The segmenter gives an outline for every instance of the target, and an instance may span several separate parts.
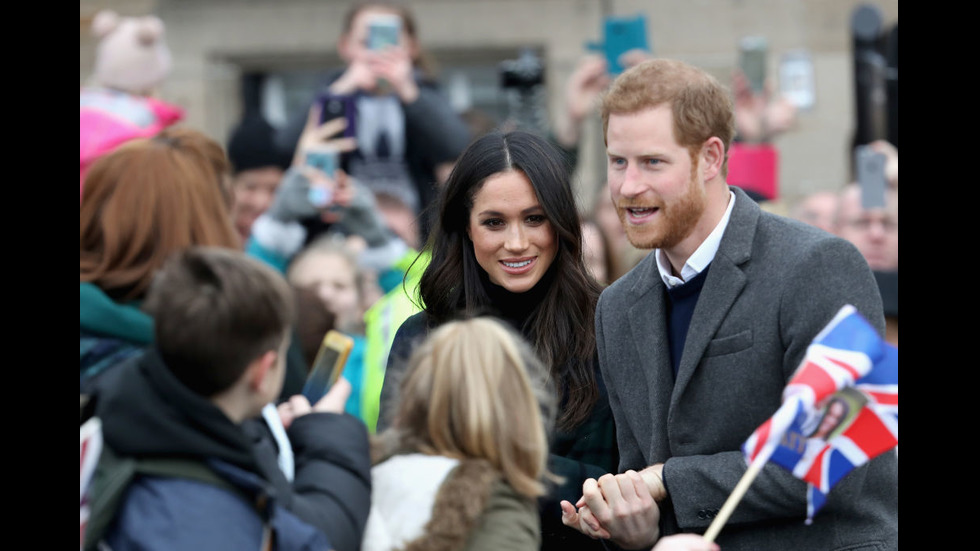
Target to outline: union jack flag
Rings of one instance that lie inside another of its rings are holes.
[[[742,449],[748,463],[760,465],[771,460],[808,483],[808,523],[824,504],[831,488],[850,471],[898,445],[898,349],[883,341],[876,331],[851,305],[846,305],[812,342],[801,365],[784,390],[782,407],[747,439]]]

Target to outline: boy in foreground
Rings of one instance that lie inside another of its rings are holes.
[[[137,476],[129,486],[103,539],[113,549],[331,549],[353,551],[359,547],[370,504],[370,464],[366,429],[358,419],[342,413],[350,387],[341,382],[312,407],[301,395],[280,406],[286,438],[274,438],[258,416],[280,395],[294,306],[292,292],[282,276],[266,265],[232,249],[193,248],[175,255],[156,278],[144,306],[155,321],[155,344],[145,354],[114,370],[97,386],[95,414],[101,419],[106,452],[140,461],[175,460],[198,464],[217,477]],[[92,498],[99,500],[98,472]]]

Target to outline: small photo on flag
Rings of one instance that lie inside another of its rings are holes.
[[[867,405],[868,399],[864,394],[852,387],[846,387],[829,396],[821,410],[821,415],[812,417],[818,422],[809,437],[829,441],[844,433],[851,425],[858,416],[861,409]]]

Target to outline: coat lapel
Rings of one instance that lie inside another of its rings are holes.
[[[746,284],[746,277],[740,266],[751,257],[751,246],[760,212],[758,205],[738,188],[731,188],[735,195],[735,206],[715,257],[710,266],[708,275],[693,314],[672,395],[672,405],[679,400],[701,361],[708,344],[714,339],[722,323]]]
[[[663,284],[658,272],[654,255],[651,253],[643,260],[644,272],[631,291],[634,302],[628,310],[632,340],[636,349],[636,354],[641,364],[640,369],[644,376],[647,390],[646,403],[649,409],[647,419],[651,419],[650,426],[650,441],[641,443],[644,455],[648,455],[651,450],[667,450],[667,416],[671,393],[674,383],[670,360],[666,327],[666,308]],[[660,461],[666,458],[646,457],[652,462]],[[644,402],[638,400],[633,402],[637,407]]]

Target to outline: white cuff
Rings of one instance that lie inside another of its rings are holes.
[[[361,266],[375,271],[380,272],[389,268],[397,262],[409,249],[406,243],[399,238],[390,239],[387,244],[378,247],[368,248],[361,252],[359,256],[359,262]]]
[[[256,242],[264,248],[287,258],[291,257],[302,248],[306,237],[306,229],[297,222],[282,222],[267,214],[261,214],[252,225],[252,235]]]
[[[279,451],[278,460],[280,468],[287,479],[291,482],[294,480],[294,474],[295,470],[294,457],[290,442],[287,436],[276,406],[270,402],[262,410],[262,416],[269,427],[273,437],[277,443]]]

